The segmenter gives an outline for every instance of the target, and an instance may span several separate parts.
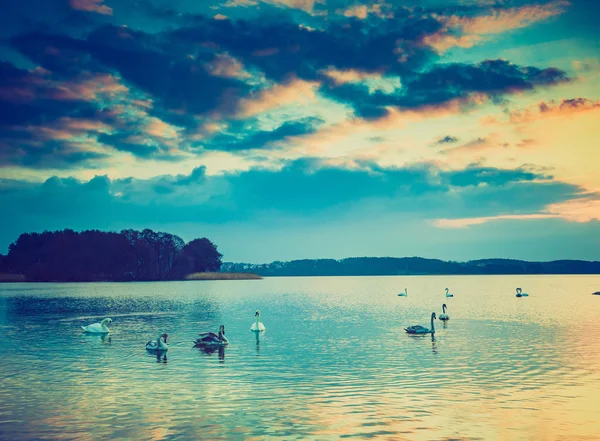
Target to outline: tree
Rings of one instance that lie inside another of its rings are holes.
[[[208,238],[194,239],[185,245],[173,269],[173,278],[182,278],[190,274],[197,272],[219,271],[222,263],[222,254],[217,251],[217,248]]]
[[[67,229],[61,231],[25,234],[20,235],[9,247],[9,253],[0,260],[2,271],[24,274],[29,281],[90,281],[99,280],[120,281],[143,280],[165,280],[184,277],[189,273],[201,271],[217,271],[221,264],[221,255],[214,244],[205,238],[195,240],[186,245],[180,237],[164,232],[125,230],[119,233],[90,230],[79,232]]]

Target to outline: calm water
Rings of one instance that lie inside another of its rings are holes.
[[[590,293],[600,290],[600,276],[469,276],[465,277],[371,277],[273,278],[260,281],[230,281],[118,284],[0,284],[0,326],[4,350],[0,362],[0,438],[6,440],[37,439],[103,439],[128,438],[138,440],[182,439],[237,440],[298,439],[330,440],[343,438],[405,440],[600,440],[600,297]],[[224,351],[208,354],[191,346],[199,331],[215,330],[223,323],[231,343]],[[431,311],[441,312],[443,302],[448,304],[450,320],[446,327],[437,321],[435,336],[406,336],[402,327],[415,324],[429,325]],[[170,348],[166,361],[144,351],[145,343],[160,332],[168,332]],[[113,319],[110,340],[82,334],[80,327],[109,316]],[[258,338],[249,331],[257,308],[268,331]],[[514,287],[521,286],[531,297],[516,299]],[[450,300],[443,295],[446,285],[456,296]],[[395,295],[406,287],[410,293],[406,299]]]

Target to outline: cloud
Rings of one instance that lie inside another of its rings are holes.
[[[564,13],[570,3],[563,0],[559,0],[548,3],[528,5],[510,8],[501,7],[485,8],[482,14],[473,16],[463,15],[442,15],[438,18],[443,27],[439,32],[425,36],[424,43],[431,46],[439,53],[443,53],[454,47],[469,48],[483,41],[485,35],[497,34],[516,29],[523,28],[557,15]]]
[[[357,83],[362,82],[369,79],[376,80],[381,80],[382,74],[378,72],[367,72],[354,69],[340,70],[331,67],[321,71],[322,74],[330,79],[336,85],[340,85],[348,83]]]
[[[337,207],[363,206],[369,204],[400,212],[408,211],[420,212],[427,217],[450,211],[454,213],[469,213],[477,216],[511,208],[516,210],[539,209],[551,203],[559,203],[570,199],[579,191],[577,187],[549,181],[547,176],[521,170],[471,167],[463,170],[441,170],[431,165],[398,168],[394,167],[385,168],[366,162],[350,169],[314,159],[305,159],[286,163],[279,169],[256,168],[246,171],[207,177],[204,167],[196,169],[189,175],[166,175],[144,180],[132,178],[111,180],[103,177],[102,197],[125,209],[124,215],[145,216],[152,207],[157,210],[156,215],[172,216],[173,220],[188,221],[203,213],[207,216],[214,212],[214,222],[235,220],[253,213],[267,212],[271,210],[303,216]],[[48,196],[45,191],[50,185],[56,192],[54,198],[67,202],[71,198],[64,192],[74,187],[83,192],[88,183],[71,179],[50,178],[45,184],[25,183],[13,184],[4,180],[4,187],[13,187],[13,192],[24,186]],[[30,205],[33,201],[23,192],[23,200],[17,205],[20,211],[34,206],[42,212],[46,206],[59,211],[50,198],[40,206]],[[165,197],[157,200],[153,195],[158,185]],[[176,213],[170,210],[179,206]]]
[[[240,151],[257,149],[268,149],[284,141],[289,141],[295,137],[302,136],[316,132],[317,128],[324,121],[314,118],[306,118],[306,119],[294,121],[287,121],[275,129],[269,130],[260,130],[244,129],[238,131],[244,135],[226,135],[222,134],[215,137],[203,144],[205,148],[210,149],[230,151]]]
[[[570,1],[559,0],[543,4],[536,4],[504,9],[500,8],[492,9],[491,13],[472,17],[460,17],[455,15],[449,17],[445,20],[446,26],[459,28],[464,32],[468,34],[476,34],[480,35],[501,33],[510,30],[526,27],[532,24],[560,14],[564,13],[570,4]]]
[[[552,117],[568,117],[581,114],[600,111],[600,100],[595,100],[578,97],[580,98],[564,99],[558,101],[554,100],[546,102],[543,101],[524,109],[511,111],[508,116],[510,124],[519,124],[528,123],[545,118]]]
[[[541,87],[554,85],[570,81],[565,72],[555,68],[540,69],[532,66],[519,66],[504,60],[498,59],[484,61],[475,65],[460,63],[437,65],[415,76],[406,78],[401,87],[392,93],[386,93],[380,90],[373,92],[365,84],[346,83],[338,86],[332,85],[321,90],[333,99],[350,104],[354,109],[357,116],[369,118],[381,118],[388,114],[390,106],[402,109],[441,105],[457,99],[466,99],[479,96],[495,97]]]
[[[407,167],[381,167],[369,162],[356,163],[352,169],[315,159],[306,159],[285,163],[278,169],[254,168],[246,171],[207,175],[205,168],[199,167],[186,174],[157,176],[149,179],[111,179],[102,175],[89,180],[53,177],[42,183],[0,179],[0,206],[11,206],[10,214],[1,218],[0,245],[9,243],[24,231],[65,228],[83,229],[88,228],[112,229],[156,227],[177,233],[185,231],[193,235],[201,228],[217,241],[235,247],[227,237],[241,228],[285,242],[287,235],[284,225],[297,225],[292,231],[312,234],[319,225],[352,226],[345,234],[367,234],[375,228],[383,237],[401,239],[412,221],[422,227],[418,234],[434,236],[436,245],[451,236],[442,236],[442,229],[427,226],[437,219],[491,218],[508,215],[540,215],[542,221],[552,213],[546,211],[548,206],[560,205],[581,197],[579,187],[550,180],[548,176],[522,171],[472,167],[462,170],[444,170],[430,164]],[[318,255],[325,250],[309,247],[308,254]],[[564,205],[563,211],[576,211],[575,207]]]
[[[108,15],[114,14],[112,8],[102,4],[104,0],[69,0],[72,8],[78,10],[90,12],[94,12],[99,14]]]
[[[600,221],[600,194],[593,197],[578,198],[562,202],[550,204],[542,210],[542,213],[524,214],[512,214],[467,218],[445,219],[436,219],[431,223],[438,228],[448,228],[455,229],[466,228],[470,226],[505,220],[517,221],[545,219],[562,219],[569,222],[584,223],[595,221]]]
[[[446,136],[439,139],[434,143],[441,145],[444,144],[456,143],[460,140],[456,137],[450,135],[446,135]]]
[[[237,117],[249,117],[276,109],[276,108],[293,104],[302,105],[315,101],[316,97],[316,90],[319,85],[319,82],[309,82],[295,78],[283,83],[274,85],[268,88],[259,90],[240,100],[237,106]]]
[[[433,225],[439,228],[446,228],[455,229],[466,228],[470,226],[477,225],[500,220],[527,220],[560,218],[556,215],[546,214],[525,214],[521,215],[502,215],[482,217],[447,219],[437,219],[431,222]]]
[[[571,222],[575,222],[582,223],[594,221],[600,221],[600,195],[596,194],[593,195],[551,204],[545,209],[550,213]]]
[[[220,77],[241,79],[250,78],[251,76],[245,69],[242,63],[225,53],[223,54],[217,54],[214,59],[207,63],[206,67],[211,75]]]
[[[350,6],[345,9],[338,9],[336,12],[346,17],[356,18],[362,20],[366,19],[370,15],[374,15],[379,18],[385,18],[392,19],[394,16],[390,6],[382,2],[383,3],[377,3],[370,5],[366,5],[362,4]]]

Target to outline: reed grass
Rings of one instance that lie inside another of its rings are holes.
[[[185,277],[185,280],[253,280],[262,279],[262,277],[256,274],[250,273],[239,273],[217,272],[199,272],[197,273],[192,273]]]
[[[25,275],[21,274],[5,273],[0,273],[0,282],[25,282],[26,280]]]

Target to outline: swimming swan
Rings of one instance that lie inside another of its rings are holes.
[[[156,340],[150,340],[146,345],[146,350],[154,352],[166,352],[168,349],[167,342],[168,334],[164,333],[166,334],[159,335]]]
[[[110,318],[104,318],[101,323],[97,323],[91,324],[87,326],[82,326],[83,331],[87,333],[99,333],[103,334],[108,333],[110,332],[109,328],[105,325],[108,323],[110,324],[113,320]]]
[[[265,331],[265,327],[261,321],[260,323],[260,312],[258,309],[255,314],[256,320],[252,325],[250,329],[252,331],[258,332]]]
[[[527,297],[530,295],[527,293],[523,293],[521,288],[516,288],[516,297]]]
[[[407,288],[405,288],[405,292],[404,293],[400,292],[402,293],[398,293],[398,296],[402,296],[407,297]]]
[[[447,298],[452,297],[454,297],[454,294],[450,293],[448,288],[445,288],[446,294],[445,294]]]
[[[194,341],[195,347],[212,347],[225,346],[229,344],[229,340],[225,336],[224,325],[221,325],[218,334],[211,332],[200,333],[200,338]]]
[[[436,319],[436,315],[434,311],[431,315],[431,329],[426,328],[420,325],[412,326],[405,328],[405,331],[409,334],[433,334],[435,333],[434,324],[434,319]]]
[[[446,310],[447,308],[446,304],[444,304],[442,305],[443,313],[439,316],[439,320],[445,321],[449,320],[449,315],[446,314]]]

